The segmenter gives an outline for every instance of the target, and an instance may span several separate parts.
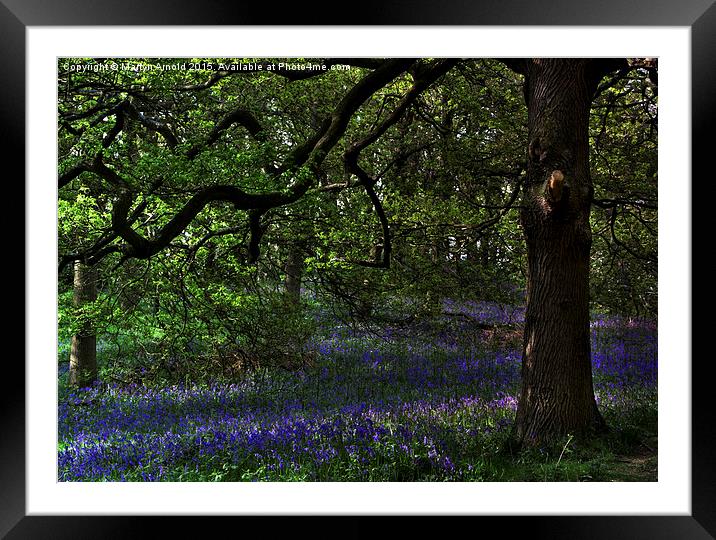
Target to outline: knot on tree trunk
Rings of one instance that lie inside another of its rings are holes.
[[[565,181],[565,176],[561,170],[554,170],[548,178],[546,182],[545,191],[545,197],[548,203],[552,206],[559,204],[566,197],[568,186]]]

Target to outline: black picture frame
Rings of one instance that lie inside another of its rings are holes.
[[[27,26],[125,25],[342,25],[460,25],[681,26],[692,28],[692,178],[714,180],[708,157],[713,153],[716,88],[716,7],[713,0],[646,1],[612,0],[529,2],[517,0],[492,0],[483,2],[410,0],[362,1],[354,9],[334,3],[334,10],[302,2],[269,11],[265,3],[171,0],[113,2],[104,0],[0,0],[0,47],[3,63],[0,91],[0,148],[4,156],[3,167],[19,166],[13,177],[6,172],[5,196],[14,185],[13,207],[25,207],[24,162],[19,156],[25,155],[25,73],[32,68],[25,63],[25,31]],[[0,396],[0,536],[10,539],[43,538],[142,538],[154,534],[155,525],[164,537],[185,537],[200,528],[202,536],[233,529],[236,534],[270,526],[271,536],[282,530],[334,537],[375,535],[386,529],[378,517],[364,516],[345,517],[314,523],[317,516],[241,517],[239,525],[230,517],[51,516],[27,516],[25,509],[25,368],[8,356],[3,367],[5,383]],[[715,434],[709,357],[699,359],[694,352],[692,366],[692,514],[688,516],[527,516],[432,518],[428,524],[423,517],[401,518],[402,535],[429,530],[425,525],[439,525],[443,537],[466,526],[471,534],[483,534],[496,527],[505,535],[545,538],[716,539],[716,481],[713,462]],[[16,229],[20,218],[5,222],[3,231],[14,231],[3,240],[4,249],[16,258],[25,251],[24,234]],[[706,306],[705,296],[698,296],[685,317],[696,323],[697,305]],[[682,187],[692,182],[688,179],[661,179]],[[696,246],[700,229],[692,222],[692,246]],[[705,199],[692,196],[692,203]],[[703,215],[693,208],[692,216]],[[23,270],[22,283],[28,288]]]

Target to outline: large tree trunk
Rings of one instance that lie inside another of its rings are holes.
[[[525,83],[529,117],[529,163],[521,216],[528,254],[527,304],[522,361],[522,386],[516,418],[516,435],[520,444],[535,445],[565,434],[581,434],[606,427],[594,399],[591,364],[589,318],[589,267],[591,240],[589,217],[593,189],[589,173],[588,130],[589,111],[595,82],[588,60],[568,59],[535,59],[528,62]]]
[[[91,385],[97,378],[96,347],[96,337],[92,322],[87,316],[81,316],[82,324],[77,333],[72,337],[70,355],[70,361],[69,384],[76,387],[85,387]],[[73,299],[75,307],[78,311],[88,304],[95,301],[97,297],[96,284],[96,270],[76,260],[74,264],[74,286]]]

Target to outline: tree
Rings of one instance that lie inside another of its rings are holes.
[[[534,59],[510,64],[525,76],[525,99],[528,107],[529,159],[528,178],[524,188],[521,218],[528,253],[527,300],[522,361],[522,387],[516,419],[516,432],[519,443],[541,442],[551,436],[603,427],[604,423],[596,406],[592,384],[589,327],[589,261],[591,238],[589,215],[593,190],[589,169],[588,127],[590,103],[599,79],[589,60],[556,59]]]
[[[97,282],[96,269],[88,266],[77,260],[74,264],[74,291],[73,298],[78,317],[78,328],[71,341],[69,379],[71,385],[77,387],[86,387],[93,383],[97,378],[96,343],[96,335],[91,314],[87,312],[87,308],[92,306],[97,297],[96,280]]]
[[[508,65],[525,76],[525,99],[529,114],[528,178],[524,188],[522,209],[520,218],[526,241],[528,258],[527,300],[522,361],[522,387],[516,419],[516,435],[519,443],[536,444],[557,435],[603,430],[606,426],[596,405],[592,383],[589,325],[589,278],[592,237],[590,214],[594,191],[590,173],[589,152],[589,120],[590,108],[600,81],[608,72],[631,69],[625,60],[533,59],[524,61],[508,61]]]

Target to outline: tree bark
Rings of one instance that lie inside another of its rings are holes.
[[[525,89],[529,118],[528,180],[523,191],[523,206],[520,218],[526,241],[528,258],[527,303],[522,360],[522,385],[516,420],[516,436],[520,445],[537,445],[566,434],[583,434],[606,428],[596,405],[592,379],[589,320],[589,270],[591,239],[589,216],[593,190],[589,172],[588,119],[595,81],[587,59],[535,59],[528,62],[525,77]]]
[[[290,244],[285,266],[285,282],[284,280],[286,298],[291,304],[298,305],[300,302],[300,292],[304,263],[304,259],[302,250],[299,244]]]
[[[96,341],[96,334],[91,319],[81,314],[81,326],[76,334],[72,336],[70,356],[69,385],[82,388],[90,385],[97,380]],[[96,269],[75,260],[74,267],[74,285],[73,300],[75,308],[79,311],[88,304],[95,301],[97,297],[96,282]]]

